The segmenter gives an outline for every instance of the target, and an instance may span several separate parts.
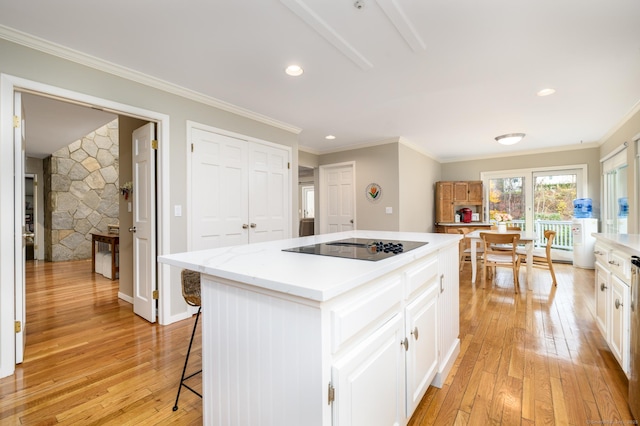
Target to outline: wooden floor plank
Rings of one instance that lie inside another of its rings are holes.
[[[562,265],[556,265],[558,287],[551,286],[548,271],[534,270],[529,284],[521,270],[520,294],[514,295],[511,271],[499,269],[495,278],[485,289],[470,282],[470,265],[465,265],[460,277],[460,327],[461,353],[442,389],[430,387],[411,420],[410,425],[503,425],[596,424],[631,421],[631,415],[626,404],[626,379],[596,326],[593,317],[593,271]],[[202,400],[189,392],[183,390],[177,412],[172,410],[178,383],[194,320],[188,320],[167,326],[149,323],[133,314],[131,305],[118,299],[118,280],[112,281],[90,272],[90,261],[54,263],[30,262],[28,266],[26,347],[25,362],[17,367],[15,376],[0,379],[0,425],[61,425],[80,424],[129,425],[202,424]],[[192,354],[192,367],[195,372],[201,364],[201,343],[198,331]],[[201,390],[201,379],[196,375],[194,386]]]

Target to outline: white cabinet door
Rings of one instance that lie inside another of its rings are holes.
[[[609,320],[608,315],[610,304],[609,306],[610,284],[610,272],[597,262],[595,264],[595,309],[596,323],[607,342],[609,339]]]
[[[290,190],[289,169],[289,154],[287,150],[256,143],[249,143],[249,150],[249,242],[254,243],[282,239],[290,237],[291,226],[289,218],[291,209],[288,195]]]
[[[436,279],[430,289],[424,292],[408,305],[406,309],[406,334],[409,340],[409,347],[406,353],[406,371],[407,377],[406,414],[408,418],[414,411],[435,376],[438,366],[438,311],[437,306],[439,290]]]
[[[629,298],[630,288],[616,276],[612,276],[611,283],[611,297],[610,301],[611,319],[611,323],[609,345],[614,355],[620,364],[624,372],[628,374],[628,357],[630,333],[629,332]]]
[[[373,425],[388,426],[400,424],[404,416],[404,411],[405,365],[404,361],[405,349],[401,343],[404,339],[404,318],[399,312],[363,342],[335,363],[332,368],[332,380],[335,390],[335,398],[333,409],[334,426],[369,426]]]

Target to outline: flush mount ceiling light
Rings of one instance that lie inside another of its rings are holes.
[[[304,71],[299,65],[289,65],[285,70],[286,74],[296,77],[302,75]]]
[[[512,145],[517,143],[525,137],[525,133],[510,133],[512,134],[507,134],[495,137],[495,140],[499,143],[505,145]]]
[[[324,137],[326,138],[324,139],[330,140],[332,140],[336,139],[336,136],[332,135],[328,135]]]
[[[544,96],[548,96],[555,93],[555,89],[550,88],[546,88],[537,92],[537,96],[544,97]]]

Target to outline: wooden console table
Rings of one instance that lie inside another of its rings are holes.
[[[106,243],[110,245],[111,253],[111,279],[114,280],[116,279],[116,273],[119,272],[119,268],[116,264],[116,254],[119,250],[119,234],[92,233],[92,272],[95,272],[95,264],[96,242]]]

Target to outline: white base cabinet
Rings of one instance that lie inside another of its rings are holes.
[[[595,320],[612,353],[627,376],[629,375],[630,342],[630,280],[631,276],[630,261],[632,255],[597,241],[594,251],[596,259],[595,268]]]
[[[457,240],[396,270],[325,302],[318,302],[208,275],[202,275],[203,335],[203,404],[205,424],[228,425],[339,425],[344,426],[405,425],[430,384],[441,386],[460,351],[459,329]]]

